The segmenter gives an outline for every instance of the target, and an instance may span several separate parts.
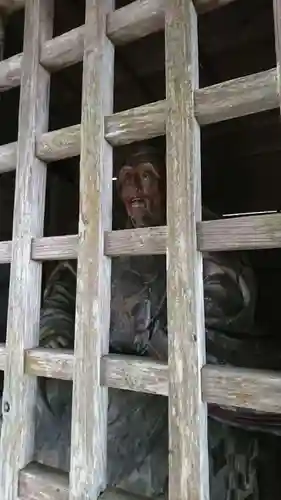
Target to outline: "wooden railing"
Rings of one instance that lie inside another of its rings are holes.
[[[205,365],[202,260],[205,251],[224,251],[281,247],[281,214],[274,214],[201,222],[200,149],[200,126],[279,107],[280,59],[271,70],[198,89],[197,14],[191,0],[138,0],[115,12],[112,0],[87,0],[85,25],[52,39],[53,0],[0,0],[0,6],[10,11],[25,6],[24,52],[0,63],[0,91],[21,85],[18,142],[0,146],[0,173],[16,170],[13,240],[0,243],[0,263],[11,263],[7,344],[0,346],[0,369],[5,371],[0,462],[0,498],[5,500],[30,499],[74,500],[98,497],[100,490],[106,487],[106,461],[107,387],[157,394],[169,397],[170,433],[169,493],[172,500],[206,500],[209,496],[207,446],[207,402],[281,413],[280,393],[281,375],[260,371]],[[110,299],[110,256],[164,254],[168,252],[167,282],[169,345],[169,364],[123,356],[108,355]],[[167,226],[111,232],[111,211],[112,147],[167,134]],[[166,100],[113,114],[112,99],[113,90],[114,46],[131,42],[159,30],[165,30],[166,60]],[[73,380],[73,405],[71,447],[71,469],[69,475],[32,463],[35,424],[33,415],[37,376]],[[38,349],[39,332],[41,265],[44,260],[78,259],[76,335],[74,352]],[[48,163],[80,154],[80,212],[79,235],[43,238],[43,226],[46,172]],[[50,73],[74,64],[84,59],[81,124],[49,132],[47,128],[48,118]],[[198,14],[226,4],[232,0],[197,0],[195,4]],[[101,496],[105,500],[129,498],[127,493],[109,489]],[[276,36],[280,42],[280,10],[275,6]],[[280,58],[279,41],[276,52]],[[191,429],[187,438],[185,428]]]

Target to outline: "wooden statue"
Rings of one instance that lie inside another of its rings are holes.
[[[207,349],[207,359],[208,363],[265,368],[280,368],[281,357],[276,348],[255,331],[254,319],[256,298],[256,286],[253,273],[242,252],[205,254],[203,270],[204,276],[205,325]],[[167,399],[159,396],[109,389],[108,426],[108,484],[121,486],[131,491],[154,496],[166,496],[168,471],[168,432]],[[114,258],[112,262],[112,287],[110,341],[110,352],[146,356],[156,359],[167,360],[166,262],[164,256]],[[258,500],[260,496],[259,474],[259,431],[278,433],[281,429],[278,418],[209,405],[209,448],[211,500]],[[149,148],[138,148],[137,152],[131,156],[119,172],[117,189],[127,214],[123,228],[164,225],[166,221],[165,206],[165,161],[158,152]],[[37,410],[38,427],[35,460],[69,471],[69,455],[72,383],[48,379],[41,381]],[[40,336],[40,346],[73,348],[74,342],[75,299],[76,289],[76,265],[72,262],[61,262],[50,277],[45,291],[41,315]],[[212,214],[204,208],[203,218],[213,218]],[[262,354],[267,349],[267,357]]]

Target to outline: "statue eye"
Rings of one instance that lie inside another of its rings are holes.
[[[148,172],[144,172],[142,176],[143,178],[143,180],[149,180],[150,178],[150,173]]]
[[[129,172],[125,174],[123,179],[123,183],[129,185],[127,184],[131,184],[132,180],[132,177],[131,172],[130,174]]]

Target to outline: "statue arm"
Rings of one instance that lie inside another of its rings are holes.
[[[73,349],[74,345],[75,317],[76,285],[76,271],[70,262],[60,262],[49,278],[44,292],[43,301],[40,318],[40,338],[39,345],[44,347]]]
[[[60,262],[56,267],[49,278],[44,292],[40,318],[40,335],[39,346],[47,348],[56,348],[73,349],[74,345],[75,323],[76,278],[76,272],[74,266],[69,262]],[[42,378],[39,381],[39,391],[42,398],[50,411],[55,414],[62,414],[65,408],[71,401],[72,385],[64,381],[52,379]]]

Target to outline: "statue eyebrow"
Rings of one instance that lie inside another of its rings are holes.
[[[160,175],[154,167],[152,163],[150,162],[144,162],[146,163],[141,163],[138,168],[141,170],[145,170],[153,172],[154,175],[158,178],[160,178]]]
[[[132,167],[128,165],[126,165],[124,166],[120,169],[118,177],[119,179],[122,178],[128,173],[132,171]]]

